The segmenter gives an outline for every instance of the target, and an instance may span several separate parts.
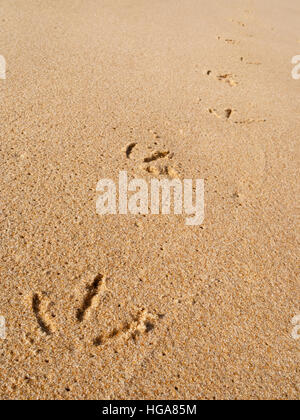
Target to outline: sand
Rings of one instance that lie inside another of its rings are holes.
[[[300,314],[297,257],[299,209],[299,179],[300,81],[292,78],[292,57],[300,54],[299,0],[56,0],[0,0],[0,51],[7,63],[6,80],[0,80],[1,113],[0,314],[6,320],[6,339],[0,339],[0,399],[299,399],[299,341],[292,337],[292,318]],[[187,226],[183,215],[100,215],[96,213],[97,183],[102,177],[117,180],[121,169],[132,178],[174,177],[205,180],[205,220],[201,226]],[[148,164],[144,159],[164,149],[169,154]],[[160,159],[168,169],[161,169]]]

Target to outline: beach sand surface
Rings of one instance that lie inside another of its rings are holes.
[[[299,175],[300,81],[292,78],[292,57],[300,53],[299,0],[57,0],[0,0],[0,51],[7,63],[6,80],[0,80],[0,166],[1,170],[0,229],[0,315],[6,319],[6,340],[0,339],[0,399],[299,399],[299,341],[292,338],[292,319],[300,313],[298,259],[299,227]],[[186,226],[185,215],[100,215],[96,214],[97,184],[102,177],[118,181],[119,171],[128,171],[128,178],[163,179],[166,173],[175,179],[205,179],[205,220],[201,226]],[[168,155],[150,163],[144,161],[156,151],[169,151]],[[133,142],[134,146],[128,158],[125,148]]]

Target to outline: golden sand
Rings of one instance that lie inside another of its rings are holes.
[[[6,339],[0,339],[0,399],[299,399],[299,341],[292,337],[292,318],[300,314],[297,256],[299,209],[299,181],[300,81],[292,78],[292,57],[300,53],[299,0],[294,0],[17,0],[0,0],[0,51],[7,63],[6,80],[0,80],[1,115],[0,312],[6,323]],[[96,182],[107,177],[116,180],[121,169],[129,175],[149,180],[154,177],[205,179],[205,222],[200,226],[186,226],[183,215],[129,216],[115,215],[101,216],[96,213]]]

